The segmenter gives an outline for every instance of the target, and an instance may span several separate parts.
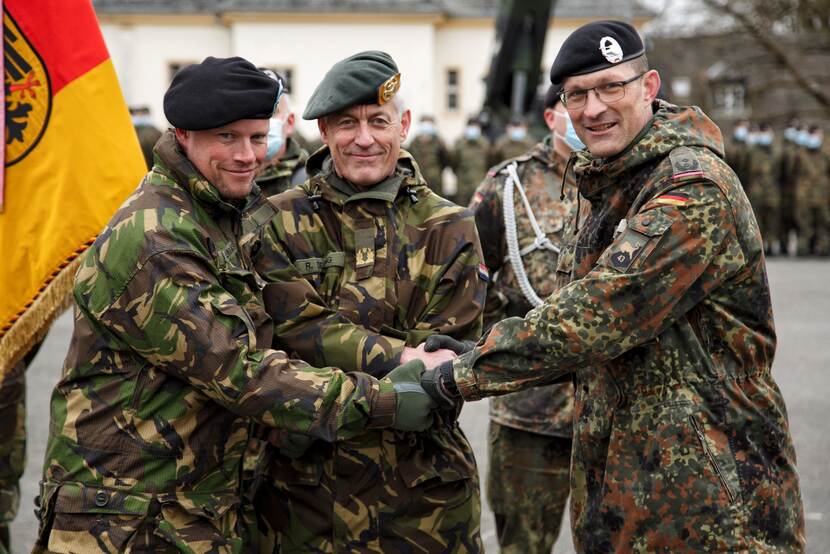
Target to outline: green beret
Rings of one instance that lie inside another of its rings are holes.
[[[311,96],[303,114],[304,119],[313,120],[335,113],[354,105],[373,104],[383,104],[391,100],[400,88],[400,74],[394,60],[387,53],[380,51],[366,51],[351,56],[335,64],[326,74]]]

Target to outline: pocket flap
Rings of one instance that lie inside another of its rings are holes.
[[[673,224],[673,219],[661,210],[655,209],[639,214],[628,223],[628,228],[649,237],[655,237],[660,236]]]
[[[55,513],[84,513],[134,515],[141,516],[147,514],[150,503],[149,497],[101,487],[93,487],[76,484],[63,484],[58,487],[55,509]]]

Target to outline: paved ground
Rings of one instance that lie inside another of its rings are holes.
[[[830,380],[830,262],[782,260],[772,260],[769,265],[779,342],[774,371],[788,404],[792,429],[798,453],[807,522],[808,553],[830,553],[830,435],[827,431],[827,420],[830,415],[830,405],[827,400]],[[48,420],[48,399],[67,349],[72,324],[70,314],[65,314],[54,325],[42,349],[30,368],[28,395],[29,408],[28,419],[30,438],[28,467],[24,479],[21,511],[12,528],[14,554],[29,552],[36,530],[36,524],[32,509],[43,457]],[[462,423],[474,447],[482,475],[486,475],[486,455],[487,407],[485,401],[467,405],[462,416]],[[492,516],[485,505],[482,530],[488,552],[497,552]],[[553,549],[557,554],[574,552],[569,535],[566,531]]]

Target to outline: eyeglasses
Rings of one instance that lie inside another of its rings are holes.
[[[630,83],[642,77],[647,72],[643,72],[627,80],[602,84],[588,89],[565,90],[559,91],[559,96],[564,106],[569,110],[581,108],[586,104],[589,91],[593,90],[601,101],[605,103],[612,103],[621,100],[625,95],[625,86]]]

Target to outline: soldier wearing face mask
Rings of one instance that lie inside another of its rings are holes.
[[[726,160],[729,165],[736,174],[745,188],[748,188],[748,177],[747,173],[748,161],[748,152],[750,137],[750,125],[748,119],[740,119],[735,123],[731,140],[726,143]]]
[[[306,180],[305,162],[308,158],[309,154],[293,137],[295,125],[295,116],[292,110],[289,95],[283,94],[273,116],[270,120],[266,157],[261,166],[256,181],[265,197],[272,196],[282,192]],[[279,79],[277,75],[271,70],[259,68],[274,79]]]
[[[760,124],[752,140],[753,144],[749,147],[747,159],[748,165],[748,176],[751,186],[748,191],[748,196],[756,216],[765,246],[767,255],[780,252],[781,236],[780,228],[781,214],[781,190],[777,172],[777,158],[774,149],[774,133],[770,125],[765,122]]]
[[[450,154],[443,141],[438,135],[434,117],[430,115],[423,115],[420,120],[415,138],[408,145],[407,150],[413,157],[417,163],[430,189],[440,195],[444,195],[443,190],[442,172],[446,168],[451,166]]]
[[[794,176],[796,196],[796,219],[798,226],[798,256],[814,255],[827,256],[830,252],[830,156],[822,149],[823,141],[823,132],[820,127],[814,125],[800,132],[797,139],[800,146],[794,166]]]
[[[496,141],[494,148],[494,158],[495,162],[500,162],[520,155],[533,148],[535,141],[528,135],[526,122],[519,116],[514,116],[507,124],[504,135]]]
[[[488,140],[483,134],[481,125],[477,117],[470,117],[461,137],[455,142],[452,154],[452,167],[457,179],[457,191],[454,200],[459,205],[467,205],[474,193],[476,188],[486,174],[490,164],[492,153],[491,146]]]

